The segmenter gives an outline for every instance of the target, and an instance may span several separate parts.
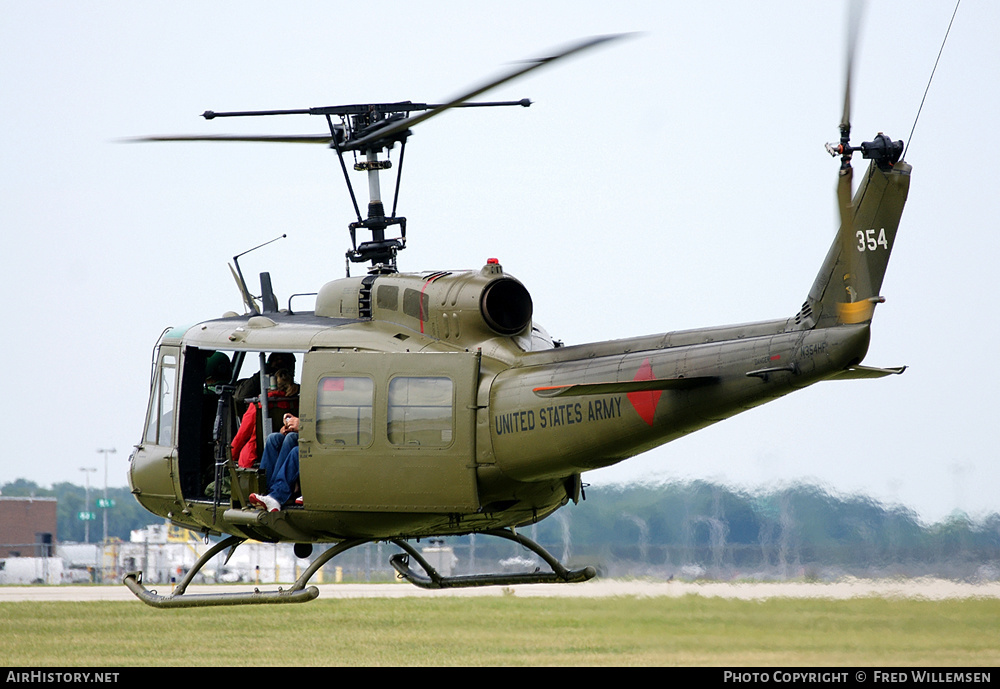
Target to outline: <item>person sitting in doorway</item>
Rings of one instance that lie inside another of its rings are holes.
[[[256,402],[249,405],[242,418],[239,429],[231,444],[232,459],[242,468],[249,468],[256,465],[260,457],[258,449],[263,432],[258,416],[260,412],[260,403]],[[282,368],[275,373],[276,389],[268,391],[268,404],[271,417],[276,420],[283,411],[292,416],[298,413],[298,403],[299,385],[295,383],[289,370]]]
[[[259,466],[265,471],[268,493],[264,495],[253,493],[249,495],[249,502],[253,505],[271,512],[279,511],[285,503],[289,501],[299,477],[299,458],[298,441],[299,419],[291,414],[285,414],[283,427],[280,432],[274,433],[267,437]],[[302,505],[300,497],[295,503]]]

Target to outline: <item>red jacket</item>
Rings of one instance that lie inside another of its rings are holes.
[[[257,436],[257,416],[260,406],[258,402],[249,405],[240,423],[239,429],[231,444],[232,457],[237,463],[240,468],[251,468],[259,459]],[[286,399],[284,394],[279,389],[268,392],[269,404],[269,409],[295,412],[293,405],[297,404],[297,400]]]

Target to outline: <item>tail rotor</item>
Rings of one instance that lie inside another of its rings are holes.
[[[825,145],[831,156],[841,158],[836,190],[839,216],[839,227],[835,241],[811,291],[807,304],[810,323],[826,325],[863,323],[871,320],[876,304],[884,301],[879,292],[908,188],[909,166],[899,161],[903,151],[903,141],[894,141],[880,132],[873,140],[853,146],[850,141],[852,122],[852,91],[855,79],[855,61],[864,7],[862,0],[854,0],[849,6],[842,114],[839,126],[841,140]],[[858,186],[854,191],[852,157],[857,151],[872,163]]]
[[[841,323],[858,323],[871,320],[876,303],[884,301],[877,293],[881,284],[881,275],[874,279],[869,253],[886,249],[886,261],[889,247],[884,228],[860,228],[859,223],[865,224],[866,220],[859,211],[869,179],[855,196],[853,189],[853,169],[851,160],[855,152],[861,152],[864,158],[871,159],[882,172],[889,172],[903,153],[903,141],[894,142],[880,132],[874,140],[855,147],[850,144],[852,92],[855,59],[864,6],[862,0],[854,0],[849,7],[844,86],[844,104],[840,126],[840,142],[825,144],[831,156],[841,156],[841,165],[838,173],[837,194],[840,225],[838,233],[839,257],[830,287],[837,286],[836,309],[837,321]],[[884,261],[880,270],[884,272]]]

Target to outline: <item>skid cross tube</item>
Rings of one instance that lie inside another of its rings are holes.
[[[390,558],[390,563],[400,576],[418,587],[432,589],[475,587],[484,586],[547,583],[577,583],[589,580],[596,575],[596,570],[590,566],[577,570],[568,570],[552,555],[536,542],[511,530],[497,529],[480,532],[484,534],[500,537],[516,542],[537,554],[552,568],[551,572],[534,572],[503,574],[481,574],[451,577],[442,576],[424,559],[416,549],[405,541],[394,539],[390,541],[404,550],[406,554],[396,554]],[[410,556],[426,571],[427,576],[419,574],[409,567]]]

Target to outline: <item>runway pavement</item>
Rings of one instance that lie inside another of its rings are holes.
[[[638,597],[699,595],[703,596],[753,600],[772,598],[813,598],[844,599],[869,596],[917,598],[936,600],[959,598],[1000,598],[1000,581],[976,584],[933,579],[896,580],[868,580],[846,579],[830,583],[736,583],[658,582],[634,580],[599,580],[576,584],[561,585],[545,584],[436,590],[425,590],[407,583],[371,584],[319,584],[320,598],[387,598],[445,596],[591,597],[632,596]],[[56,586],[36,585],[32,586],[0,586],[0,603],[14,601],[138,601],[124,585],[78,585]],[[221,593],[254,591],[254,584],[231,585],[191,585],[187,593]],[[291,583],[279,584],[261,584],[256,587],[263,591],[276,590],[280,585],[287,589]],[[170,593],[170,585],[148,585],[162,596]]]

